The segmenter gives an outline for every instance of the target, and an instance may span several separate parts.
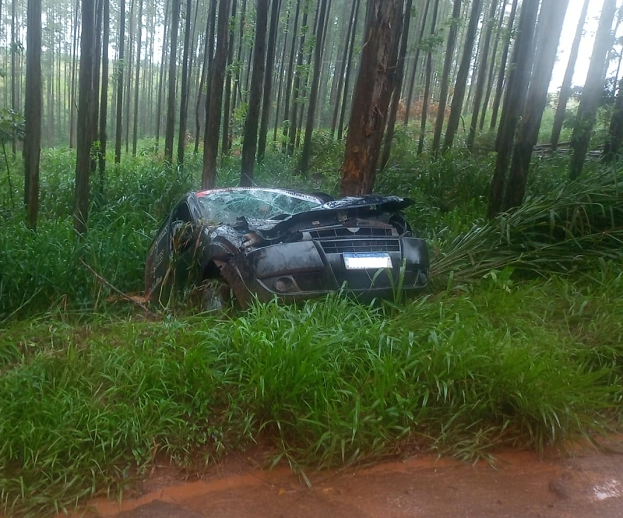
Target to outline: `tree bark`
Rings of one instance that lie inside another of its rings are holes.
[[[275,62],[275,45],[281,4],[281,0],[272,0],[271,13],[271,19],[267,49],[266,66],[267,73],[264,78],[264,86],[261,116],[257,157],[258,164],[262,162],[265,153],[271,104],[270,102],[271,98],[273,75],[273,71]]]
[[[355,17],[353,21],[353,29],[351,33],[351,38],[349,48],[348,58],[344,81],[344,86],[340,109],[340,115],[337,130],[337,140],[342,140],[342,137],[348,97],[350,80],[352,73],[352,61],[354,50],[355,38],[359,12],[360,2],[359,0],[357,2],[355,13]]]
[[[123,92],[125,61],[124,63],[125,55],[125,11],[126,7],[125,0],[120,0],[120,17],[119,40],[119,53],[117,63],[117,75],[116,120],[115,145],[115,163],[119,165],[121,157],[123,118]]]
[[[577,116],[572,135],[571,142],[573,153],[570,164],[570,179],[574,180],[580,176],[582,172],[593,129],[596,121],[596,117],[603,91],[606,72],[606,58],[613,41],[613,37],[611,29],[616,9],[616,0],[604,0],[586,81],[578,109]]]
[[[110,35],[110,9],[109,0],[103,0],[104,4],[103,21],[102,63],[102,75],[100,105],[100,119],[99,133],[100,145],[98,157],[99,175],[99,195],[103,196],[107,143],[107,113],[108,109],[109,63],[109,54],[108,50]]]
[[[321,0],[318,24],[317,25],[316,44],[314,50],[314,66],[312,82],[309,98],[308,112],[305,131],[304,142],[302,152],[301,161],[299,169],[302,174],[307,174],[309,167],[309,163],[311,151],[311,139],[313,130],[314,120],[317,102],[323,51],[323,40],[322,35],[324,31],[327,11],[327,0]]]
[[[473,0],[463,53],[456,79],[454,92],[451,105],[451,109],[445,136],[443,146],[444,151],[452,147],[456,133],[458,129],[460,119],[466,90],[466,84],[471,62],[476,33],[481,10],[482,0]]]
[[[138,34],[137,32],[136,53],[136,66],[135,75],[134,110],[133,127],[132,146],[132,155],[136,156],[137,149],[138,133],[139,100],[141,63],[142,36],[143,18],[143,0],[139,0],[139,8],[137,26]]]
[[[511,70],[508,81],[502,114],[496,142],[496,148],[497,154],[494,175],[491,181],[487,217],[492,218],[498,214],[502,207],[506,176],[511,157],[512,145],[519,118],[524,108],[526,95],[534,53],[534,32],[539,6],[539,0],[524,0],[520,17],[517,37],[513,54]]]
[[[82,32],[80,44],[81,54],[79,73],[79,95],[77,125],[77,148],[75,194],[74,228],[79,235],[84,235],[87,229],[89,198],[90,153],[92,144],[92,136],[93,72],[95,41],[95,0],[82,0]]]
[[[618,86],[618,91],[616,96],[615,105],[610,121],[608,135],[606,136],[602,158],[605,163],[610,162],[616,157],[623,142],[623,80],[620,80]]]
[[[27,17],[27,53],[26,76],[25,112],[25,136],[23,150],[25,181],[25,190],[28,226],[32,229],[36,229],[39,201],[39,174],[41,143],[42,84],[41,63],[41,45],[42,41],[41,0],[28,0]]]
[[[443,70],[442,74],[440,95],[434,133],[432,148],[433,153],[437,153],[440,145],[448,97],[450,82],[450,71],[452,66],[458,30],[458,25],[461,12],[461,0],[454,0],[452,16],[445,53]]]
[[[532,154],[534,147],[537,143],[543,112],[547,103],[548,89],[556,59],[557,49],[569,0],[559,0],[555,3],[546,1],[542,6],[537,27],[539,36],[535,62],[523,114],[517,132],[514,145],[508,182],[503,207],[503,211],[518,206],[523,202]]]
[[[426,0],[426,2],[422,19],[419,33],[415,43],[415,52],[413,66],[409,84],[408,92],[406,100],[404,123],[405,127],[408,124],[410,113],[411,104],[413,99],[413,95],[418,64],[419,61],[420,47],[425,31],[426,23],[430,6],[430,0]]]
[[[210,92],[208,101],[209,105],[205,116],[207,116],[204,135],[203,167],[202,174],[202,189],[214,188],[216,181],[216,168],[219,138],[219,129],[221,118],[221,111],[223,92],[223,84],[227,59],[230,4],[230,0],[220,0],[218,16],[217,41],[216,51],[212,65]]]
[[[182,71],[180,101],[180,119],[178,135],[178,145],[177,154],[178,164],[182,165],[184,161],[184,155],[186,144],[187,121],[189,89],[189,58],[191,39],[191,22],[192,0],[186,0],[186,14],[184,40],[182,63]]]
[[[268,15],[269,0],[257,0],[256,15],[256,22],[253,53],[253,69],[249,97],[249,106],[245,123],[243,141],[240,186],[248,187],[253,185],[253,171],[257,145],[258,129],[266,53],[266,34]]]
[[[557,148],[565,117],[567,104],[571,94],[572,81],[578,56],[590,0],[585,0],[582,9],[571,48],[568,62],[559,94],[557,107],[554,119],[551,138],[550,140],[552,150],[556,150]]]
[[[369,0],[366,19],[365,44],[362,50],[360,69],[354,89],[350,120],[343,164],[341,168],[341,179],[340,192],[342,196],[366,194],[372,192],[376,175],[376,166],[380,151],[387,113],[395,79],[395,64],[398,52],[399,35],[401,31],[402,1],[396,0]]]
[[[223,111],[222,134],[221,154],[225,156],[228,152],[230,148],[229,133],[230,135],[230,108],[232,92],[232,75],[231,65],[233,61],[234,51],[235,32],[231,26],[229,35],[228,52],[225,83],[225,97]],[[235,20],[237,7],[237,0],[233,0],[232,5],[231,17]]]
[[[478,120],[482,99],[486,84],[488,59],[493,25],[495,20],[495,16],[498,4],[498,0],[492,0],[489,13],[482,49],[482,57],[478,66],[478,76],[476,80],[476,84],[474,101],[470,126],[466,144],[469,150],[473,151],[476,136]]]
[[[180,0],[173,0],[172,5],[171,45],[170,46],[168,88],[167,111],[165,141],[165,159],[169,164],[173,164],[173,147],[175,128],[176,80],[177,58],[177,46],[180,10]]]
[[[380,164],[380,170],[383,171],[389,161],[399,106],[404,76],[405,64],[411,17],[412,6],[413,0],[406,0],[404,17],[399,54],[396,70],[395,86],[393,91],[383,148]],[[460,3],[461,0],[456,0]]]

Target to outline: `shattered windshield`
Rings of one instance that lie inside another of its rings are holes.
[[[283,218],[291,215],[310,210],[323,204],[314,197],[298,193],[271,189],[232,189],[198,193],[197,196],[202,209],[204,217],[208,222],[234,224],[237,217],[245,216],[245,218],[270,220]]]

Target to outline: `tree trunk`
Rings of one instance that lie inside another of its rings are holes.
[[[466,85],[470,67],[477,28],[481,10],[482,0],[473,0],[463,53],[456,80],[454,92],[451,105],[451,109],[445,136],[443,146],[444,151],[452,147],[459,124],[466,90]]]
[[[286,141],[290,124],[288,119],[290,111],[290,102],[292,90],[292,80],[294,72],[294,57],[296,49],[296,45],[299,19],[300,8],[301,0],[297,0],[294,19],[294,26],[292,34],[292,38],[291,47],[288,66],[288,70],[286,82],[286,88],[284,105],[283,122],[283,135],[282,152],[286,153],[287,147]]]
[[[99,195],[103,196],[107,143],[107,124],[109,72],[109,54],[108,50],[110,35],[110,9],[109,0],[103,0],[104,4],[103,22],[102,63],[102,75],[100,105],[100,123],[99,132],[100,146],[98,155],[99,175]]]
[[[210,13],[206,21],[206,36],[204,48],[204,52],[202,70],[196,104],[195,117],[195,123],[196,135],[194,152],[197,153],[200,139],[200,123],[202,102],[204,95],[204,86],[207,80],[208,89],[210,88],[211,80],[211,72],[214,49],[214,35],[216,20],[217,0],[211,0]],[[207,120],[208,116],[209,105],[207,100],[203,112],[204,120]]]
[[[305,41],[307,32],[308,6],[305,6],[301,27],[301,32],[297,59],[296,68],[296,73],[294,79],[292,98],[292,105],[288,128],[288,155],[292,155],[294,152],[298,127],[298,111],[300,100],[301,78],[303,71],[304,49]]]
[[[133,133],[132,142],[132,155],[136,156],[137,149],[138,133],[139,100],[140,81],[141,61],[142,36],[143,18],[143,0],[139,0],[139,9],[137,25],[138,33],[137,32],[136,53],[136,59],[134,103]]]
[[[424,145],[424,139],[426,128],[428,110],[428,106],[430,98],[430,94],[433,68],[433,62],[432,43],[429,43],[430,46],[427,53],[427,57],[425,79],[425,87],[422,105],[420,132],[417,154],[419,155],[422,153]],[[439,6],[439,0],[435,0],[431,25],[431,41],[435,31]]]
[[[257,145],[258,129],[264,71],[266,56],[266,34],[268,15],[269,0],[257,0],[256,15],[256,22],[253,55],[253,69],[249,97],[249,106],[245,123],[243,141],[240,186],[247,187],[253,185],[253,170]]]
[[[411,17],[411,13],[413,0],[406,0],[404,15],[404,21],[402,30],[400,48],[396,71],[395,87],[393,91],[383,148],[380,165],[380,170],[383,171],[389,161],[399,106],[404,76],[405,64]],[[460,3],[461,0],[456,0]]]
[[[180,101],[180,119],[178,135],[178,145],[177,154],[178,164],[182,165],[184,161],[184,154],[186,143],[187,122],[189,87],[189,58],[191,39],[191,22],[192,0],[186,0],[186,14],[184,40],[182,63],[182,71]]]
[[[511,70],[509,76],[501,119],[496,142],[496,148],[497,154],[494,175],[491,181],[487,217],[492,218],[498,214],[502,208],[505,182],[508,168],[511,158],[512,144],[519,119],[524,107],[526,95],[534,54],[534,29],[538,14],[539,0],[524,0],[520,17],[517,37],[514,49]]]
[[[233,62],[234,50],[235,33],[232,26],[229,35],[228,52],[225,83],[225,97],[223,109],[222,136],[221,153],[224,157],[228,153],[230,146],[229,136],[230,132],[230,110],[232,90],[232,80],[233,74],[230,66]],[[232,5],[231,17],[235,20],[237,7],[237,0],[233,0]]]
[[[90,153],[92,144],[92,134],[93,72],[95,41],[95,0],[82,0],[82,32],[80,45],[81,53],[79,76],[79,95],[77,125],[77,148],[75,194],[74,228],[78,234],[84,235],[87,229],[89,198]]]
[[[173,0],[172,6],[171,42],[170,47],[168,89],[167,110],[165,141],[165,159],[169,164],[173,164],[173,146],[175,130],[176,87],[177,51],[177,46],[180,10],[180,0]]]
[[[344,86],[342,100],[341,99],[340,115],[337,130],[337,140],[342,140],[342,136],[345,118],[347,102],[349,91],[350,78],[352,73],[352,61],[354,50],[355,38],[359,12],[360,2],[361,1],[357,0],[357,3],[355,11],[355,16],[353,22],[353,29],[351,33],[351,38],[349,48],[348,58],[344,81]]]
[[[281,2],[281,0],[272,0],[271,13],[271,19],[267,50],[266,65],[266,69],[267,73],[265,75],[261,117],[257,158],[258,163],[261,163],[264,157],[267,138],[269,117],[271,104],[270,105],[273,76],[273,72],[275,61],[275,47]]]
[[[11,17],[11,43],[10,47],[11,55],[11,107],[14,113],[19,113],[19,111],[17,96],[17,55],[18,51],[17,34],[16,6],[17,0],[12,0]],[[14,136],[11,140],[11,146],[13,157],[15,157],[17,150],[17,141]]]
[[[124,80],[125,56],[124,52],[125,48],[125,11],[126,7],[125,0],[120,0],[120,17],[119,40],[119,53],[117,63],[117,75],[116,120],[115,145],[115,163],[120,164],[122,142],[123,118],[123,90]]]
[[[518,0],[513,0],[507,30],[507,34],[500,65],[497,81],[496,90],[493,103],[491,120],[490,125],[490,129],[494,129],[497,124],[498,113],[503,93],[504,85],[504,81],[506,73],[507,62],[516,14],[518,4]]]
[[[216,168],[223,93],[223,84],[227,59],[228,49],[229,14],[231,9],[229,0],[220,0],[218,16],[217,43],[215,55],[212,64],[209,104],[206,114],[207,116],[204,135],[203,168],[202,173],[202,189],[214,188],[216,181]]]
[[[623,80],[620,80],[618,86],[618,91],[616,97],[615,106],[610,121],[608,135],[606,136],[602,158],[603,162],[610,162],[616,157],[623,142]]]
[[[557,148],[565,117],[567,104],[571,94],[572,81],[578,56],[590,0],[585,0],[582,9],[571,48],[568,62],[559,94],[557,107],[554,119],[551,138],[551,146],[552,150],[556,150]]]
[[[164,17],[164,25],[162,51],[161,55],[158,88],[158,93],[156,115],[156,148],[158,150],[160,135],[162,112],[162,101],[164,84],[166,56],[168,33],[168,26],[167,22],[169,9],[168,9],[170,2],[167,0],[165,4]]]
[[[445,53],[443,70],[442,74],[440,95],[434,133],[432,148],[433,153],[437,153],[440,145],[448,97],[450,82],[450,71],[452,67],[460,17],[461,11],[461,0],[454,0],[453,10],[452,15]]]
[[[408,124],[411,104],[413,100],[413,95],[416,77],[420,51],[421,47],[420,47],[425,31],[426,23],[431,0],[426,0],[423,16],[421,22],[420,30],[415,45],[415,52],[412,71],[409,84],[408,92],[406,100],[404,123],[405,127]]]
[[[573,150],[570,166],[570,176],[572,180],[578,178],[581,174],[590,142],[592,131],[596,121],[596,117],[603,91],[606,71],[606,57],[613,41],[613,36],[611,30],[616,8],[616,0],[604,0],[586,81],[580,101],[571,140],[571,146]]]
[[[546,2],[542,5],[537,28],[539,36],[537,47],[536,57],[524,110],[518,129],[513,150],[507,188],[503,206],[504,211],[522,204],[525,192],[531,158],[534,147],[537,143],[543,112],[547,103],[548,89],[556,59],[558,45],[569,0],[558,0],[555,4],[551,2]]]
[[[323,35],[325,28],[325,23],[327,12],[327,0],[321,0],[319,16],[317,27],[316,42],[314,50],[314,66],[311,90],[309,96],[309,102],[305,133],[300,166],[300,173],[307,174],[309,167],[309,163],[311,151],[311,139],[312,135],[317,101],[321,67],[322,66],[323,44]]]
[[[291,11],[289,5],[287,9],[287,14],[282,43],[282,51],[281,60],[279,66],[279,81],[276,105],[275,110],[275,120],[273,132],[273,142],[277,143],[278,134],[278,130],[280,126],[279,113],[280,113],[283,90],[283,83],[284,79],[287,44],[287,37],[290,20]]]
[[[495,17],[498,4],[498,0],[492,0],[489,13],[485,35],[482,47],[482,57],[478,67],[478,75],[476,82],[475,94],[469,133],[467,139],[467,148],[471,151],[473,151],[476,136],[478,120],[482,99],[486,84],[488,59],[493,25],[495,21]],[[492,58],[495,59],[495,54]]]
[[[73,31],[72,44],[71,72],[70,87],[70,98],[69,105],[70,112],[69,135],[69,147],[72,148],[75,142],[75,129],[76,99],[76,78],[77,58],[78,36],[79,30],[78,17],[80,0],[76,0],[75,7],[74,20],[72,30]]]
[[[25,191],[27,214],[27,222],[29,227],[35,230],[37,222],[39,197],[39,173],[41,142],[42,85],[41,60],[42,26],[41,13],[41,0],[28,0],[27,21],[27,53],[26,76],[25,112],[25,134],[23,152],[25,179]]]
[[[482,112],[480,116],[479,126],[478,126],[481,131],[483,130],[487,111],[489,104],[493,86],[493,82],[495,69],[497,52],[501,35],[505,12],[508,0],[503,0],[503,3],[500,12],[496,33],[495,41],[491,53],[492,59],[489,68],[489,72],[487,80],[487,85],[484,100],[482,104]]]
[[[351,114],[343,164],[341,168],[341,179],[340,192],[342,196],[366,194],[372,192],[376,174],[376,165],[380,152],[386,118],[395,78],[395,64],[397,59],[403,4],[401,0],[369,0],[366,17],[365,44],[362,50],[361,61],[358,77],[354,88]]]

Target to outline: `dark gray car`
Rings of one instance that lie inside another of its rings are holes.
[[[188,193],[175,207],[160,229],[148,252],[145,275],[146,294],[149,299],[164,301],[169,297],[172,288],[182,289],[189,286],[203,287],[203,298],[207,307],[220,306],[220,300],[232,292],[243,308],[255,297],[265,302],[276,296],[286,301],[296,301],[323,295],[341,288],[365,298],[395,296],[396,290],[412,291],[424,288],[428,281],[429,256],[426,241],[414,236],[402,210],[412,204],[411,200],[395,196],[370,195],[333,200],[326,195],[267,188],[230,188]]]

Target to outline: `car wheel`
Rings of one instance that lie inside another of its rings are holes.
[[[201,287],[201,310],[207,312],[214,312],[212,311],[225,312],[232,306],[232,295],[230,287],[226,283],[219,279],[209,279],[204,282]]]

